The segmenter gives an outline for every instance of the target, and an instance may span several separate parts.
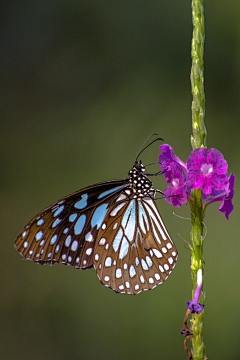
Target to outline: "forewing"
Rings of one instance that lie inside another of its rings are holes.
[[[105,217],[114,200],[122,191],[127,185],[127,180],[115,180],[101,183],[85,188],[65,197],[54,203],[45,209],[29,222],[23,229],[15,241],[15,247],[23,256],[40,264],[47,264],[62,263],[82,269],[86,269],[93,266],[93,251],[98,233],[101,227]]]
[[[152,289],[159,284],[166,280],[175,265],[177,257],[177,250],[164,225],[157,208],[153,200],[149,198],[138,199],[131,199],[126,195],[127,189],[124,196],[123,192],[118,198],[114,207],[110,209],[106,215],[105,224],[100,230],[97,237],[97,241],[94,250],[94,266],[101,282],[117,292],[125,293],[136,294],[144,290]]]

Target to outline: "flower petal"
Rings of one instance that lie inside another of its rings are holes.
[[[216,149],[214,148],[210,148],[208,151],[207,158],[207,162],[212,164],[214,169],[214,173],[217,174],[226,174],[227,172],[228,166],[227,162],[224,158],[222,153]]]
[[[209,176],[205,176],[204,179],[203,183],[201,187],[203,192],[206,194],[210,194],[212,191],[212,175],[207,175]]]
[[[207,162],[207,149],[205,148],[199,148],[192,151],[187,161],[187,167],[188,171],[195,170],[199,170],[201,167],[201,165]]]
[[[162,151],[159,156],[159,163],[161,164],[161,168],[162,172],[165,171],[166,168],[171,167],[171,166],[173,163],[178,164],[181,168],[186,170],[187,168],[186,164],[178,157],[175,154],[173,149],[170,145],[166,144],[160,145],[160,150]]]
[[[203,173],[199,170],[191,170],[191,171],[187,173],[187,183],[189,187],[190,185],[191,189],[194,189],[200,187],[204,182],[205,177],[204,177]]]
[[[227,184],[228,184],[228,179],[226,175],[219,175],[214,172],[211,176],[212,185],[214,188],[214,190],[223,190],[225,189]]]
[[[169,203],[177,207],[181,207],[181,204],[186,203],[187,199],[186,189],[185,186],[177,188],[176,188],[172,186],[168,186],[164,191],[164,196],[166,196],[165,200]]]

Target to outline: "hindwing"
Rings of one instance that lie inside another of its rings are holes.
[[[148,197],[140,199],[131,198],[125,193],[129,191],[127,188],[126,192],[122,192],[118,198],[114,207],[108,210],[102,226],[98,233],[97,240],[94,250],[94,266],[97,272],[99,278],[103,284],[111,288],[117,292],[136,294],[144,290],[152,289],[159,284],[166,280],[174,267],[177,259],[177,250],[166,229],[156,206],[153,200]]]

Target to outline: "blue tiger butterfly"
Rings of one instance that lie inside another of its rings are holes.
[[[39,264],[50,264],[61,263],[72,266],[78,269],[88,269],[94,267],[102,284],[119,293],[137,294],[144,290],[152,289],[166,280],[176,264],[177,256],[177,250],[165,227],[155,203],[156,192],[162,192],[153,188],[153,183],[147,176],[161,174],[146,174],[144,164],[138,160],[139,155],[150,145],[160,138],[154,140],[142,150],[141,149],[151,135],[159,134],[153,132],[139,149],[133,168],[129,171],[127,179],[106,181],[85,188],[63,198],[44,209],[25,226],[15,241],[15,246],[21,255]]]

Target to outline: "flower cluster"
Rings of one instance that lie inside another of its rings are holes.
[[[221,201],[219,210],[224,213],[227,219],[229,218],[229,214],[233,211],[232,199],[234,195],[235,174],[231,173],[228,178],[227,173],[228,165],[221,152],[216,149],[212,148],[208,150],[204,147],[193,150],[190,155],[186,163],[176,156],[172,147],[168,144],[160,145],[160,150],[162,151],[159,156],[159,161],[161,166],[161,170],[165,177],[166,182],[170,185],[163,191],[167,201],[177,207],[179,207],[191,197],[191,190],[197,188],[201,188],[203,195],[203,206],[206,206],[215,201]]]

